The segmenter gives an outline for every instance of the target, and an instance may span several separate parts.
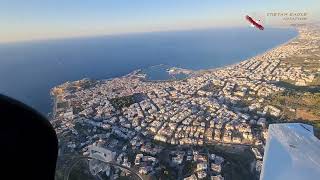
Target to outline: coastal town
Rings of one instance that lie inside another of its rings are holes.
[[[286,83],[299,88],[319,83],[320,65],[320,28],[312,26],[298,26],[299,35],[290,41],[264,53],[230,66],[206,70],[194,71],[175,68],[167,71],[171,73],[187,73],[188,77],[184,79],[163,81],[150,81],[138,70],[124,76],[106,80],[96,80],[84,79],[72,82],[67,82],[52,89],[51,93],[54,98],[53,116],[51,122],[55,129],[58,136],[60,145],[59,152],[60,157],[67,155],[82,156],[91,158],[88,169],[92,175],[102,175],[112,179],[117,179],[135,173],[144,179],[182,179],[186,180],[207,179],[216,180],[231,179],[237,176],[241,179],[249,179],[242,174],[230,174],[229,170],[236,167],[236,161],[232,156],[245,156],[247,172],[252,179],[258,179],[262,166],[264,147],[268,134],[268,124],[285,119],[285,109],[292,113],[298,111],[294,107],[275,105],[271,100],[274,95],[287,92],[288,87],[282,84]],[[108,161],[129,168],[132,172],[110,166]],[[302,57],[305,65],[289,60],[293,57]],[[67,164],[65,160],[61,160],[61,164]]]

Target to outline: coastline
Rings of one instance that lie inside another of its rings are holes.
[[[202,73],[200,72],[207,71],[214,71],[223,69],[231,67],[237,65],[242,62],[247,61],[252,59],[263,55],[267,53],[269,53],[276,49],[281,47],[282,46],[286,45],[291,42],[299,38],[300,34],[299,30],[296,28],[293,29],[297,31],[297,35],[295,37],[291,38],[285,42],[277,45],[265,51],[255,55],[255,56],[242,60],[240,60],[236,63],[228,65],[223,66],[221,67],[204,69],[194,70],[186,68],[182,68],[173,66],[171,68],[183,69],[188,70],[193,72],[191,73],[185,78],[183,79],[186,79],[195,74]],[[137,69],[125,75],[117,77],[105,79],[101,79],[104,80],[110,80],[115,78],[124,77],[137,73],[140,71],[142,71],[142,69]],[[168,80],[146,80],[149,82],[160,82],[173,81],[180,80],[178,79],[170,79]],[[154,67],[164,65],[162,64],[156,64],[158,65],[153,65],[149,67]]]
[[[291,38],[285,42],[277,45],[263,52],[259,53],[252,57],[243,60],[239,60],[237,63],[229,64],[231,65],[226,65],[221,67],[204,69],[194,70],[185,68],[180,68],[182,69],[184,69],[192,71],[192,73],[188,74],[186,74],[187,77],[183,79],[186,79],[194,75],[201,73],[205,71],[215,71],[220,70],[238,65],[239,63],[247,61],[253,59],[257,57],[262,56],[267,53],[269,53],[276,49],[281,47],[290,43],[298,38],[299,38],[300,34],[299,30],[296,28],[293,29],[297,32],[297,35],[295,37]],[[148,80],[146,81],[153,82],[167,82],[179,80],[180,79],[170,79],[168,80]],[[179,68],[181,67],[176,67],[174,66],[170,68],[176,68],[181,69]],[[158,64],[160,65],[154,65],[150,67],[152,67],[161,65],[163,64]],[[123,76],[119,76],[122,77],[127,76],[125,75]],[[130,73],[127,75],[131,74],[133,73]],[[133,71],[134,72],[137,70]],[[109,78],[112,79],[114,78]]]
[[[191,72],[190,74],[185,74],[186,75],[186,78],[183,78],[183,79],[175,79],[175,78],[166,80],[147,80],[146,76],[143,77],[139,76],[139,73],[144,70],[140,68],[132,71],[132,72],[123,75],[121,76],[106,78],[106,79],[98,79],[97,82],[108,81],[116,78],[128,77],[134,75],[139,77],[143,79],[144,82],[154,82],[157,83],[157,82],[173,82],[174,81],[184,80],[197,75],[196,76],[206,71],[210,71],[213,72],[214,71],[222,70],[227,68],[230,68],[239,64],[240,63],[256,58],[256,57],[263,56],[264,54],[272,52],[274,50],[288,44],[289,43],[300,37],[300,35],[298,28],[294,28],[295,31],[297,32],[297,35],[294,37],[286,41],[286,42],[279,44],[265,51],[246,59],[248,59],[240,60],[237,63],[234,63],[229,65],[226,65],[221,67],[217,67],[218,68],[198,69],[198,70],[192,70],[193,69],[181,68],[181,69],[190,70]],[[53,111],[52,111],[47,114],[49,114],[52,113],[52,117],[50,119],[55,117],[56,105],[57,104],[57,97],[52,93],[53,89],[63,84],[58,85],[50,89],[50,96],[53,101],[53,108],[52,109]],[[161,64],[153,65],[149,67],[156,67],[161,65],[165,65],[161,63]],[[180,69],[180,67],[172,66],[171,68],[177,68]],[[76,81],[79,81],[82,80],[82,79]],[[83,78],[83,79],[87,79],[87,78]],[[75,82],[75,81],[71,81],[71,82]],[[65,82],[66,83],[70,81]]]
[[[252,59],[263,55],[267,53],[269,53],[276,49],[281,47],[282,46],[286,45],[290,43],[296,39],[299,38],[300,34],[299,30],[297,28],[293,28],[297,31],[297,35],[294,37],[285,42],[275,46],[276,47],[273,47],[267,50],[252,57],[242,60],[239,61],[239,62],[232,64],[221,67],[215,68],[204,69],[198,70],[196,71],[209,71],[207,70],[211,71],[220,70],[222,69],[231,67],[239,64],[239,63],[247,61]]]

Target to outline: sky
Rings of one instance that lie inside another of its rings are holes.
[[[91,36],[142,32],[163,31],[168,31],[186,29],[221,27],[234,27],[247,25],[244,19],[244,15],[251,14],[256,15],[265,19],[266,23],[273,24],[281,24],[281,18],[270,17],[266,17],[266,13],[275,12],[308,12],[308,22],[320,19],[320,0],[230,0],[226,1],[222,0],[0,0],[0,42],[10,42],[73,37],[84,36]]]

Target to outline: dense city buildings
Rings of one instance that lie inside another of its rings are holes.
[[[125,76],[107,80],[98,81],[86,79],[73,82],[68,82],[51,89],[55,100],[53,118],[51,122],[54,126],[59,137],[60,145],[60,155],[72,153],[93,157],[100,157],[104,161],[108,162],[112,161],[135,170],[140,175],[151,177],[170,176],[174,179],[209,179],[220,180],[229,175],[226,168],[233,162],[228,162],[228,155],[220,152],[214,153],[210,149],[214,145],[233,147],[231,151],[240,151],[246,147],[252,155],[253,170],[248,170],[257,177],[260,173],[268,125],[272,122],[281,119],[284,108],[270,103],[270,96],[286,91],[286,87],[278,84],[284,81],[295,86],[305,86],[314,82],[319,74],[320,68],[320,54],[314,54],[316,58],[308,61],[317,61],[318,68],[306,68],[293,64],[287,59],[297,56],[303,56],[307,50],[319,50],[320,32],[312,27],[298,27],[299,36],[289,42],[260,55],[230,66],[211,70],[192,71],[175,68],[168,71],[172,73],[188,73],[188,78],[182,80],[166,81],[148,81],[140,71],[136,71]],[[102,171],[114,179],[125,174],[117,169],[110,173],[110,166],[91,164],[95,174]],[[102,154],[110,154],[104,159]]]

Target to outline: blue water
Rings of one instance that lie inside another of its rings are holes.
[[[256,55],[287,41],[297,35],[296,31],[292,29],[267,29],[264,31],[259,31],[253,28],[221,29],[213,29],[173,32],[163,32],[125,35],[67,39],[9,44],[0,44],[0,92],[18,99],[30,105],[41,112],[45,114],[51,111],[52,104],[49,92],[51,88],[64,82],[76,80],[87,77],[94,79],[104,79],[124,75],[136,69],[144,69],[154,65],[163,64],[171,66],[193,69],[195,70],[219,67],[235,63],[245,59]]]

